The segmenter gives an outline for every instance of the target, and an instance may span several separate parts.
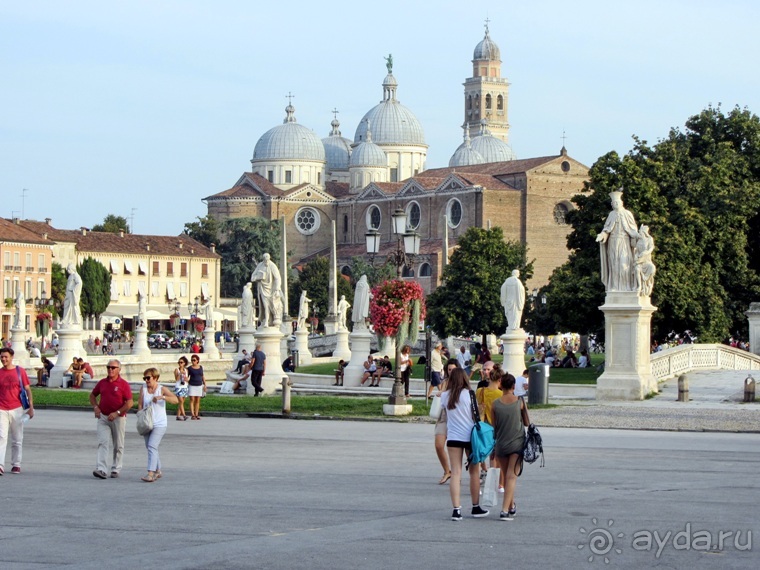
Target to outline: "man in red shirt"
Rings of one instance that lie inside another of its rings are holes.
[[[30,406],[27,412],[31,418],[34,414],[32,395],[28,377],[24,369],[13,365],[14,350],[4,347],[0,349],[0,362],[2,366],[0,370],[0,476],[4,475],[4,462],[9,432],[12,440],[11,474],[21,474],[20,466],[22,457],[23,425],[22,418],[25,412],[21,404],[20,395],[23,382],[23,388],[27,394]]]
[[[107,367],[107,377],[98,382],[90,395],[90,400],[95,416],[98,420],[97,427],[98,448],[97,457],[97,467],[93,474],[96,478],[107,479],[108,463],[111,462],[110,478],[118,478],[122,467],[122,461],[126,423],[126,414],[133,404],[132,393],[128,382],[120,376],[121,365],[118,360],[109,360]]]

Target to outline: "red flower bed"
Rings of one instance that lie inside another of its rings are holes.
[[[417,282],[398,280],[388,280],[378,285],[372,289],[372,297],[370,303],[370,318],[378,337],[388,337],[399,336],[402,331],[400,343],[408,336],[417,337],[412,331],[416,331],[419,320],[425,318],[424,290]]]

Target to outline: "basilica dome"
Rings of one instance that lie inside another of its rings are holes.
[[[325,161],[325,147],[319,137],[309,129],[297,123],[294,113],[296,109],[289,104],[286,108],[286,117],[283,124],[269,130],[259,139],[255,146],[252,162],[271,160],[324,161]]]
[[[482,156],[485,163],[501,162],[515,160],[516,157],[510,145],[500,139],[493,136],[487,128],[485,118],[481,122],[481,128],[480,133],[471,139],[471,148]]]
[[[351,152],[351,140],[341,136],[341,131],[339,130],[340,122],[335,118],[331,123],[332,129],[329,136],[322,139],[325,151],[328,171],[339,170],[343,170],[348,169]]]
[[[383,101],[368,111],[359,123],[355,134],[354,143],[357,144],[365,141],[366,135],[367,121],[372,127],[372,136],[374,143],[381,145],[385,144],[398,145],[426,145],[423,128],[412,111],[400,103],[396,98],[396,90],[398,83],[390,72],[385,78],[383,84],[384,94]]]
[[[369,124],[365,124],[365,140],[354,147],[353,151],[350,158],[350,167],[364,166],[369,167],[387,167],[387,157],[381,148],[376,144],[372,140],[373,135]]]
[[[492,41],[489,35],[488,27],[486,27],[485,37],[477,45],[474,50],[473,56],[473,60],[477,60],[500,61],[500,50],[496,43]]]
[[[481,164],[486,162],[483,156],[472,148],[467,125],[464,125],[464,141],[456,150],[449,162],[449,167],[457,167]]]

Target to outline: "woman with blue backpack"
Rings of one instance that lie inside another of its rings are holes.
[[[465,372],[461,369],[456,369],[451,372],[447,384],[446,389],[441,396],[441,408],[445,410],[447,415],[447,435],[446,444],[449,456],[451,469],[450,490],[453,511],[451,519],[455,521],[462,521],[460,494],[463,458],[469,456],[471,452],[471,433],[475,424],[472,411],[473,407],[470,385]],[[488,515],[488,511],[483,509],[479,505],[480,482],[479,473],[479,466],[477,462],[467,464],[470,480],[470,491],[472,502],[471,515],[475,518],[481,518]]]

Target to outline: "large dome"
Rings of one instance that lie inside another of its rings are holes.
[[[472,148],[467,125],[464,125],[464,141],[456,150],[449,162],[449,167],[458,167],[482,164],[486,162],[483,156]]]
[[[325,151],[328,171],[341,170],[348,169],[351,152],[351,140],[341,136],[340,124],[336,117],[331,123],[332,128],[330,136],[322,139]]]
[[[286,117],[283,124],[269,130],[256,142],[252,161],[275,160],[288,160],[325,161],[325,148],[318,136],[309,129],[297,123],[294,114],[295,108],[289,104],[286,108]]]
[[[384,95],[383,101],[367,112],[359,123],[355,134],[354,143],[357,144],[365,141],[368,121],[372,128],[372,140],[377,144],[426,145],[423,128],[414,114],[395,98],[397,82],[390,72],[383,81]]]
[[[488,130],[485,124],[485,118],[481,122],[481,129],[479,134],[471,139],[471,148],[482,156],[485,163],[501,162],[515,160],[516,157],[510,145],[503,141],[493,136]]]
[[[477,60],[500,61],[500,51],[498,46],[490,38],[488,28],[486,26],[485,38],[480,42],[479,42],[475,48],[473,56],[473,60]]]
[[[387,157],[381,148],[372,141],[373,136],[367,123],[365,131],[365,140],[354,147],[353,151],[350,158],[350,167],[357,167],[362,166],[371,167],[387,167]]]

